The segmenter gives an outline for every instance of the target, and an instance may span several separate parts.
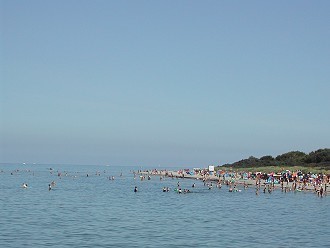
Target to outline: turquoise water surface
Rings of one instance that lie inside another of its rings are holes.
[[[227,187],[209,189],[200,181],[188,179],[177,179],[153,177],[149,180],[141,181],[138,176],[134,180],[132,171],[142,169],[138,167],[84,166],[16,165],[9,165],[1,164],[0,170],[0,247],[12,248],[29,247],[195,247],[330,247],[330,197],[317,197],[314,193],[292,192],[285,193],[278,190],[271,193],[261,193],[257,196],[253,187],[234,193],[229,193]],[[190,189],[192,193],[186,194],[179,194],[173,191],[179,181],[182,188]],[[48,186],[53,180],[57,183],[50,191]],[[171,192],[162,192],[162,187],[171,187]],[[24,183],[28,184],[27,190],[20,187]],[[139,187],[137,194],[133,190],[135,186]],[[190,187],[195,182],[196,188]]]

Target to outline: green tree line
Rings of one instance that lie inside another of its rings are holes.
[[[330,169],[330,149],[326,148],[325,149],[321,149],[313,151],[308,154],[298,151],[293,151],[282,154],[275,157],[268,155],[258,158],[251,156],[251,157],[229,164],[222,165],[226,167],[241,168],[261,167],[270,166],[296,166],[317,167],[326,169]]]

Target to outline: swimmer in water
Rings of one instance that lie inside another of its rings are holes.
[[[26,183],[23,183],[22,186],[25,190],[28,186]]]
[[[169,187],[163,187],[163,192],[169,192]]]

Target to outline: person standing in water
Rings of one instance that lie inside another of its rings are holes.
[[[135,192],[137,192],[138,191],[137,186],[135,186],[134,191]]]
[[[323,194],[324,192],[322,184],[321,185],[319,190],[319,194],[322,198],[323,196]]]

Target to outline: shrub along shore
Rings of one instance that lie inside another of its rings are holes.
[[[261,171],[267,173],[276,172],[274,173],[279,173],[285,170],[296,171],[300,171],[304,173],[317,173],[330,174],[330,149],[326,148],[325,149],[321,149],[311,152],[308,154],[298,151],[293,151],[289,152],[273,157],[269,155],[258,158],[251,156],[249,158],[238,161],[231,164],[224,164],[223,166],[219,166],[216,168],[222,170],[245,171]]]

